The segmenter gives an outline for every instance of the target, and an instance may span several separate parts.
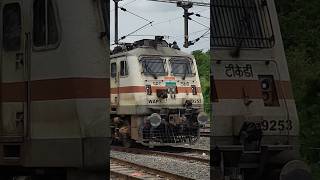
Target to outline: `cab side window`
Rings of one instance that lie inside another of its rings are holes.
[[[127,61],[121,61],[120,64],[120,76],[127,76],[128,74],[128,68]]]
[[[114,78],[116,77],[117,73],[117,64],[115,63],[111,63],[111,77]]]
[[[60,38],[59,35],[59,30],[57,21],[57,17],[58,17],[55,10],[53,0],[35,0],[33,4],[33,43],[35,47],[47,49],[54,48],[58,46]]]
[[[3,13],[3,47],[5,51],[16,51],[21,49],[21,33],[22,29],[21,22],[21,9],[19,3],[11,3],[13,4],[8,4],[4,6]]]

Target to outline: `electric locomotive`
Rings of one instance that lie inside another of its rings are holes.
[[[121,141],[124,145],[129,146],[133,141],[148,146],[159,146],[177,144],[195,143],[199,138],[199,128],[202,124],[206,123],[208,119],[206,115],[203,111],[203,98],[195,60],[192,56],[177,49],[177,47],[172,47],[159,35],[154,39],[145,39],[131,43],[124,44],[115,48],[112,53],[110,63],[111,75],[110,79],[111,93],[111,104],[112,134],[113,139]]]
[[[268,180],[298,180],[311,179],[310,171],[306,164],[299,158],[299,122],[292,90],[276,9],[274,0],[250,0],[244,1],[222,0],[212,0],[211,5],[211,37],[212,71],[211,75],[212,125],[211,151],[212,171],[212,178],[220,179],[249,180],[263,179]]]

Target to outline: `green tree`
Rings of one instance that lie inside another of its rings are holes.
[[[320,179],[319,167],[320,157],[320,151],[312,150],[320,147],[320,75],[320,18],[318,18],[320,13],[320,0],[277,0],[278,13],[288,62],[288,64],[294,93],[300,120],[300,122],[301,154],[310,162],[315,174],[315,179]]]
[[[195,50],[197,51],[193,51],[192,54],[195,58],[196,60],[198,71],[201,84],[202,93],[204,97],[204,107],[206,112],[209,113],[211,112],[210,99],[210,75],[209,77],[210,71],[210,54],[208,50],[208,52],[204,52],[201,50]]]

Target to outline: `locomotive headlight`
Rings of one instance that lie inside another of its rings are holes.
[[[161,116],[159,114],[155,113],[154,113],[148,117],[148,121],[149,120],[151,125],[154,127],[158,127],[161,123]]]
[[[209,118],[208,119],[208,115],[206,113],[202,112],[201,111],[198,115],[197,119],[199,124],[203,125],[207,123]]]

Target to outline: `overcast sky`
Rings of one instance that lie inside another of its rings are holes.
[[[150,25],[126,38],[126,39],[121,42],[132,42],[139,39],[146,38],[154,38],[151,36],[140,36],[143,35],[159,35],[168,36],[170,37],[165,39],[169,42],[177,41],[178,44],[183,51],[190,52],[194,50],[202,49],[206,52],[209,48],[209,33],[194,45],[187,49],[183,48],[184,38],[184,30],[183,9],[175,4],[171,3],[156,2],[145,0],[124,0],[119,3],[120,7],[124,7],[129,11],[151,21],[155,21]],[[191,16],[192,19],[199,22],[189,21],[189,40],[193,40],[201,36],[209,29],[210,23],[209,19],[210,15],[209,7],[195,6],[188,11],[198,13],[204,17]],[[119,10],[119,38],[128,34],[148,23],[148,22],[127,12]],[[114,43],[114,3],[112,0],[110,5],[111,13],[110,30],[111,36],[111,43]],[[195,1],[209,3],[209,0],[192,0]]]

